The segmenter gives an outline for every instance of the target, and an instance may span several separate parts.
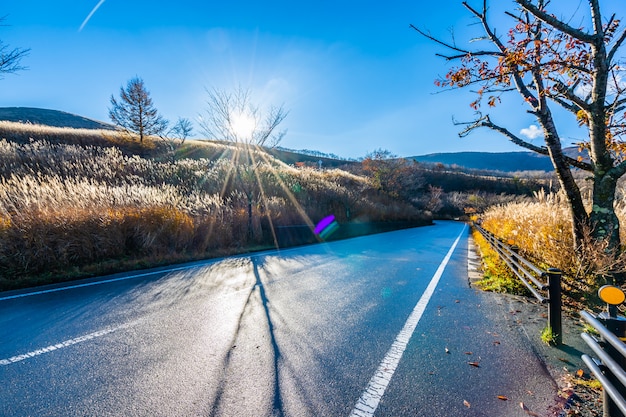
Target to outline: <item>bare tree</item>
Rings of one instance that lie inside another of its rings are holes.
[[[10,74],[27,69],[25,66],[21,65],[21,60],[29,54],[30,49],[16,48],[12,48],[8,45],[0,40],[0,79],[4,78],[3,74]],[[0,26],[2,26],[6,16],[0,18]]]
[[[208,98],[205,113],[200,116],[200,127],[209,139],[225,141],[233,143],[236,149],[233,164],[235,174],[234,178],[247,199],[248,223],[248,237],[253,238],[253,207],[254,201],[260,198],[254,182],[259,182],[257,168],[261,162],[254,157],[258,148],[278,145],[287,131],[278,131],[278,127],[284,120],[288,113],[282,105],[277,107],[272,106],[264,110],[253,104],[250,90],[239,88],[232,92],[215,89],[207,90]]]
[[[159,135],[163,133],[167,127],[168,123],[158,112],[154,106],[149,92],[147,90],[142,79],[137,76],[128,81],[126,88],[120,86],[120,102],[112,94],[110,101],[112,106],[109,110],[109,116],[113,123],[131,132],[138,134],[141,143],[146,135]]]
[[[232,92],[216,89],[208,90],[207,107],[204,114],[200,116],[200,127],[210,139],[226,141],[244,145],[263,146],[277,146],[287,132],[276,130],[288,114],[282,105],[277,107],[272,106],[264,110],[253,104],[250,90],[239,88]]]
[[[626,121],[624,109],[626,104],[625,66],[619,61],[623,55],[618,54],[626,39],[626,32],[614,14],[604,19],[600,6],[600,0],[586,0],[590,13],[587,27],[575,27],[568,23],[578,19],[559,19],[555,10],[548,11],[549,0],[512,0],[517,10],[504,12],[511,20],[510,30],[500,37],[488,19],[487,1],[483,0],[481,9],[474,8],[466,1],[461,3],[478,21],[483,32],[481,37],[473,40],[486,42],[488,46],[482,49],[472,49],[439,39],[411,25],[420,34],[447,48],[451,53],[441,56],[458,64],[443,78],[436,81],[440,86],[455,88],[473,88],[477,99],[470,104],[477,112],[476,119],[466,124],[461,137],[482,126],[497,131],[515,144],[551,158],[558,180],[567,197],[572,218],[575,249],[580,255],[586,230],[590,230],[596,243],[605,245],[606,250],[616,254],[620,250],[619,222],[614,210],[615,192],[618,179],[626,173],[625,143]],[[509,92],[522,98],[529,113],[535,117],[543,132],[545,146],[534,145],[481,112],[485,107],[492,108],[510,96]],[[560,106],[572,115],[572,121],[587,129],[588,137],[579,146],[589,151],[590,161],[569,157],[563,152],[560,128],[553,116],[553,106]],[[592,206],[590,213],[586,211],[581,193],[572,172],[572,167],[590,172],[593,185]],[[560,10],[560,15],[566,15],[569,10]]]
[[[168,136],[178,139],[183,143],[193,132],[193,126],[192,122],[188,119],[179,117],[177,121],[168,132]]]

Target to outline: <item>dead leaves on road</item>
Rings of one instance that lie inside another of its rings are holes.
[[[464,351],[460,348],[444,346],[443,352],[445,352],[445,356],[449,358],[458,358],[457,355],[462,353],[472,359],[464,361],[467,365],[473,368],[489,367],[489,361],[487,360],[487,365],[481,364],[482,359],[479,353],[475,356],[475,351]],[[493,349],[498,349],[502,344],[502,336],[496,332],[486,331],[487,336],[487,340],[483,339],[487,346],[491,345]],[[497,395],[497,393],[493,393],[494,397],[491,397],[491,401],[497,401],[508,402],[515,400],[505,395]],[[539,417],[539,414],[532,411],[526,406],[524,402],[519,402],[520,407],[529,417]],[[473,403],[464,398],[462,401],[464,408],[471,408],[482,407],[479,403]],[[462,330],[472,334],[475,330],[472,326],[462,326]],[[441,313],[444,307],[439,305],[437,313]],[[527,393],[530,397],[534,397],[533,393],[529,391]],[[522,311],[510,311],[514,315]],[[435,375],[435,371],[431,371],[428,375]],[[514,407],[515,402],[510,405]],[[491,337],[491,342],[488,341]]]
[[[519,403],[519,404],[523,411],[528,415],[532,417],[541,417],[536,413],[532,411],[522,402]],[[508,401],[509,399],[508,397],[500,395],[499,394],[496,398],[502,401]],[[468,400],[463,400],[463,405],[467,408],[471,408],[471,404]]]

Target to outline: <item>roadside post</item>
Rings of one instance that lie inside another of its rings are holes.
[[[555,345],[562,345],[563,341],[562,318],[562,293],[561,289],[562,271],[556,268],[550,268],[547,273],[548,277],[548,284],[549,304],[548,315],[549,325],[555,338]]]

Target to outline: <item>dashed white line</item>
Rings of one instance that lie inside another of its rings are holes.
[[[371,417],[373,416],[388,385],[399,363],[411,337],[428,304],[449,261],[466,228],[465,226],[462,231],[456,239],[436,271],[426,289],[407,320],[404,326],[398,335],[359,399],[349,417]]]
[[[88,334],[39,349],[23,354],[14,356],[6,359],[0,359],[0,366],[4,366],[29,359],[37,356],[51,352],[93,339],[101,337],[122,329],[127,328],[133,325],[133,323],[129,323],[117,327],[105,329]]]

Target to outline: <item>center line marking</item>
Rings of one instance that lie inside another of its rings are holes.
[[[426,289],[407,320],[404,326],[396,338],[386,355],[383,359],[374,375],[370,380],[365,390],[357,402],[349,417],[371,417],[373,416],[388,385],[398,365],[412,335],[427,306],[450,259],[461,237],[466,229],[465,225],[463,229],[456,239],[436,271]]]

